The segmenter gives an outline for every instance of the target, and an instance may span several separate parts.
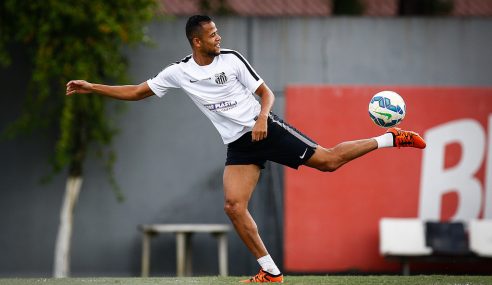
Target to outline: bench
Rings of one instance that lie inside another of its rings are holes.
[[[150,243],[153,236],[163,233],[171,233],[175,234],[176,240],[176,253],[177,277],[186,276],[191,276],[192,272],[192,253],[191,236],[195,233],[210,233],[216,237],[218,244],[218,253],[219,275],[224,276],[228,276],[228,256],[227,249],[228,247],[227,234],[231,229],[229,225],[221,224],[152,224],[148,225],[141,225],[140,229],[142,232],[142,252],[141,277],[149,277],[150,261]]]
[[[416,261],[421,262],[448,262],[451,257],[454,261],[471,262],[490,260],[492,257],[492,220],[473,220],[468,223],[460,222],[431,222],[413,218],[384,218],[380,220],[379,230],[380,236],[380,254],[386,258],[398,260],[402,265],[402,275],[410,275],[410,262]],[[465,228],[469,228],[468,234]]]

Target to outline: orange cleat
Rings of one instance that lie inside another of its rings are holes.
[[[422,137],[418,134],[412,131],[408,131],[402,130],[399,128],[391,128],[387,130],[387,133],[392,133],[394,146],[399,148],[402,147],[412,147],[422,149],[426,148],[426,144]]]
[[[260,269],[259,273],[249,279],[240,281],[242,283],[283,283],[283,274],[275,275],[273,275],[267,272]]]

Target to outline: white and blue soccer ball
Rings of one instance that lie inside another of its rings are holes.
[[[391,91],[381,91],[374,95],[371,100],[368,107],[369,115],[375,124],[379,126],[384,128],[388,128],[393,127],[397,125],[404,119],[406,112],[406,107],[405,103],[403,99],[398,93]]]

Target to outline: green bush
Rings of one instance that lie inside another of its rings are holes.
[[[156,5],[155,0],[123,0],[59,1],[55,0],[35,1],[3,0],[0,4],[0,64],[5,67],[11,63],[12,46],[22,46],[28,53],[31,71],[27,94],[1,94],[5,96],[25,96],[24,108],[18,119],[11,123],[2,133],[3,137],[12,138],[39,128],[51,128],[59,130],[52,161],[53,173],[57,173],[68,166],[70,176],[82,176],[83,165],[89,146],[96,146],[96,151],[102,154],[108,168],[111,183],[116,187],[112,172],[112,167],[115,157],[110,147],[117,128],[107,115],[105,98],[98,96],[65,96],[65,84],[72,79],[84,79],[94,82],[107,81],[117,83],[127,82],[127,62],[122,52],[124,46],[146,41],[145,24],[154,17]]]

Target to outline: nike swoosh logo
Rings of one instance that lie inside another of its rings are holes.
[[[392,115],[388,113],[379,112],[375,111],[375,113],[380,114],[378,115],[386,116],[388,120],[391,119]]]
[[[307,147],[304,152],[300,157],[300,159],[303,159],[304,158],[306,153],[308,149]]]
[[[202,79],[194,80],[190,80],[192,79],[188,80],[191,82],[189,83],[195,83],[199,81],[210,80],[211,80],[211,77]]]

